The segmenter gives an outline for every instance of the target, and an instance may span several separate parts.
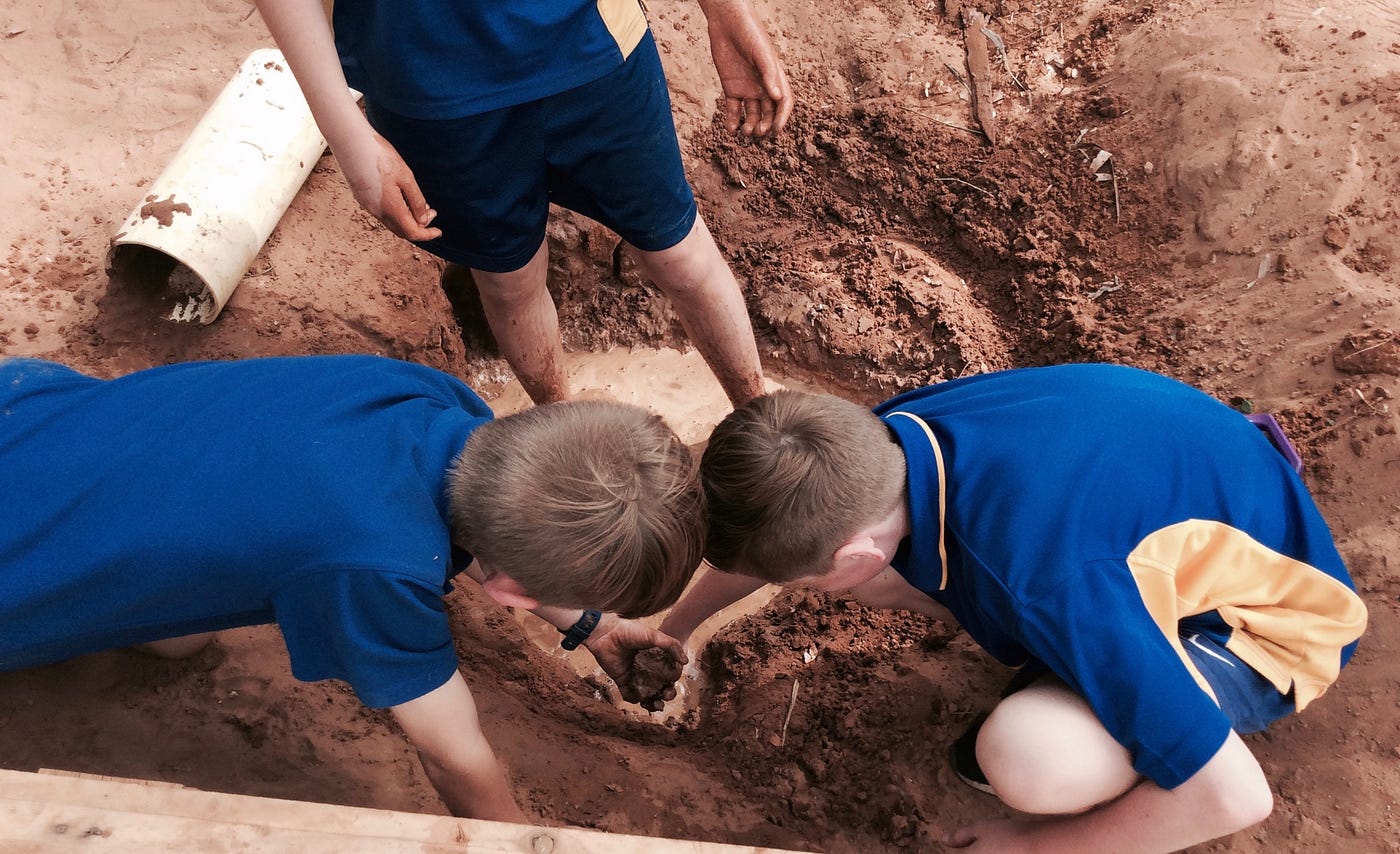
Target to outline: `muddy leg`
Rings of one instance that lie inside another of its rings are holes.
[[[714,372],[729,398],[736,406],[764,393],[763,374],[750,321],[740,288],[702,219],[698,217],[691,232],[672,248],[655,252],[633,250],[643,272],[670,298],[689,337]]]
[[[546,240],[524,267],[505,273],[495,273],[472,269],[479,291],[483,312],[503,355],[534,402],[539,404],[567,399],[569,395],[564,370],[564,361],[556,309],[546,286],[548,252]]]

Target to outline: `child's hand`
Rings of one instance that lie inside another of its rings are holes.
[[[782,131],[793,108],[792,94],[780,59],[767,35],[759,25],[748,3],[729,0],[709,0],[701,4],[707,18],[712,55],[725,97],[725,126],[731,132],[741,132],[745,135],[762,137]]]
[[[437,214],[428,205],[409,167],[389,142],[375,132],[373,138],[375,149],[371,152],[361,152],[355,157],[337,157],[356,198],[363,208],[382,222],[395,234],[409,240],[423,242],[441,237],[441,229],[428,227]]]
[[[1031,850],[1026,836],[1027,822],[1008,821],[985,821],[966,826],[946,834],[942,841],[945,846],[970,852],[1014,852]]]
[[[640,704],[653,711],[676,694],[674,683],[680,678],[683,665],[689,660],[682,646],[676,639],[634,620],[626,620],[609,614],[584,644],[590,650],[601,667],[612,677],[625,701]],[[640,669],[637,660],[643,654],[645,658]]]
[[[376,216],[392,231],[401,237],[414,241],[427,241],[441,236],[441,229],[428,227],[437,214],[429,207],[410,169],[395,149],[385,139],[375,134],[381,147],[377,165],[380,177],[380,209]]]

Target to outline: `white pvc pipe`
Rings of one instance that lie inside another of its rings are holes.
[[[108,268],[152,250],[176,262],[167,282],[178,298],[168,320],[210,323],[217,317],[326,147],[289,67],[278,49],[260,49],[250,54],[141,201],[126,218],[111,243],[107,257]]]

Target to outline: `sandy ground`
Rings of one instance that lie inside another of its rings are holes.
[[[874,402],[900,389],[976,371],[1070,360],[1118,360],[1175,375],[1239,405],[1276,413],[1304,455],[1307,476],[1371,610],[1371,629],[1337,686],[1304,714],[1250,739],[1276,791],[1276,812],[1263,824],[1203,851],[1400,851],[1400,526],[1399,385],[1400,12],[1387,0],[1114,3],[1006,0],[984,6],[1008,54],[1004,65],[993,50],[997,146],[970,130],[961,33],[940,3],[921,0],[757,0],[784,53],[800,104],[783,139],[755,146],[730,140],[714,122],[717,91],[698,8],[678,0],[650,3],[691,174],[710,226],[741,277],[770,371]],[[205,328],[160,319],[160,296],[108,281],[106,246],[243,58],[270,41],[247,0],[0,1],[0,353],[48,357],[105,377],[176,360],[298,353],[377,352],[453,370],[505,407],[518,404],[465,293],[438,288],[439,265],[357,211],[332,158],[323,157],[217,322]],[[926,620],[872,613],[843,600],[785,595],[721,631],[703,651],[688,704],[650,718],[614,708],[605,685],[530,642],[530,626],[464,589],[450,601],[465,671],[521,799],[541,821],[644,834],[829,851],[934,850],[940,831],[1001,808],[950,778],[942,752],[1007,677],[962,634]],[[342,685],[294,683],[275,630],[230,631],[192,662],[168,663],[121,651],[0,678],[0,764],[166,780],[206,789],[430,812],[443,809],[387,715],[362,710]],[[606,232],[563,216],[553,226],[552,280],[582,389],[647,400],[699,435],[724,409],[712,379],[690,359],[627,350],[683,344],[666,302],[634,273]]]

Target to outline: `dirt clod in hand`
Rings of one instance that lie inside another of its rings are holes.
[[[669,650],[654,646],[638,653],[623,686],[625,696],[635,696],[639,705],[650,711],[660,711],[669,696],[674,696],[673,686],[682,674],[682,666]]]

